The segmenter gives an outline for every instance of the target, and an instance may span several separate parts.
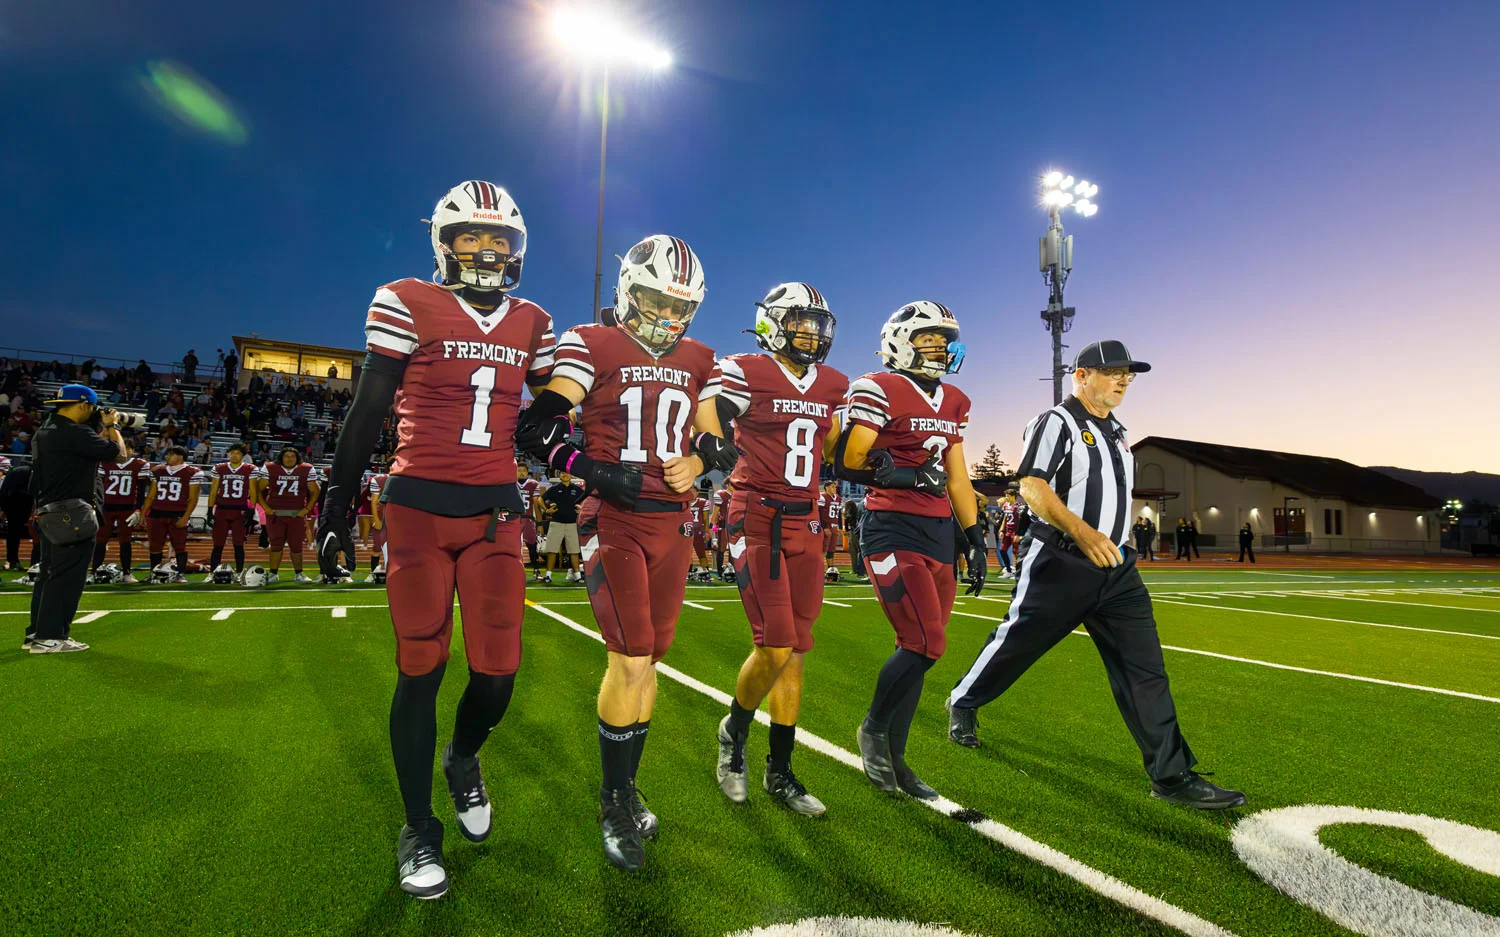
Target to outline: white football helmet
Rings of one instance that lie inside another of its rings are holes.
[[[179,572],[176,567],[170,562],[163,562],[151,570],[149,582],[154,583],[175,583]]]
[[[825,572],[825,581],[828,583],[837,583],[840,579],[840,572],[835,566],[828,566]]]
[[[386,582],[386,571],[385,564],[382,562],[373,569],[365,579],[366,583],[383,584]]]
[[[807,283],[791,282],[775,286],[757,306],[754,334],[760,347],[770,352],[782,354],[801,365],[822,364],[831,349],[837,322],[819,291]],[[792,338],[793,328],[801,334],[811,328],[815,333],[815,346],[811,349],[798,348]]]
[[[102,564],[95,572],[93,579],[94,584],[116,584],[122,582],[124,578],[124,573],[116,563],[111,562]]]
[[[520,282],[526,244],[526,228],[519,208],[504,189],[489,182],[470,180],[449,190],[438,202],[429,221],[430,236],[435,259],[436,280],[454,289],[465,287],[506,292],[513,290]],[[457,254],[450,247],[455,236],[471,228],[483,228],[506,236],[509,242],[509,254],[487,249],[473,253]]]
[[[235,580],[236,575],[232,566],[226,563],[222,563],[213,570],[210,578],[212,583],[217,584],[232,584]]]
[[[668,235],[652,235],[637,243],[622,260],[616,287],[614,317],[617,326],[627,332],[651,354],[657,357],[671,350],[684,335],[703,299],[706,287],[701,263],[686,242]]]
[[[20,584],[34,584],[40,579],[40,564],[36,563],[29,567],[26,573],[15,581]]]
[[[882,327],[880,354],[891,368],[934,379],[958,372],[965,357],[965,346],[959,340],[959,327],[956,319],[947,307],[932,301],[918,301],[906,305],[891,315]],[[927,358],[918,352],[912,341],[919,333],[938,331],[948,339],[942,356]]]
[[[265,585],[267,581],[267,575],[265,569],[258,565],[254,565],[245,569],[241,577],[241,584],[247,587],[260,587]]]

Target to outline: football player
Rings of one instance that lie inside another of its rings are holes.
[[[586,587],[609,654],[598,702],[598,726],[603,774],[601,797],[604,853],[615,867],[634,871],[645,863],[643,840],[655,836],[657,819],[644,804],[635,781],[656,698],[656,665],[671,644],[684,597],[691,550],[690,504],[695,479],[709,469],[732,466],[732,448],[714,434],[690,432],[699,401],[718,392],[718,378],[712,350],[684,335],[704,295],[704,275],[698,258],[680,238],[654,234],[632,247],[623,260],[617,282],[614,324],[581,325],[560,338],[554,377],[523,418],[517,441],[555,468],[578,477],[601,497],[589,499],[581,509],[579,527]],[[569,412],[582,403],[585,450],[569,442]]]
[[[528,553],[533,580],[543,580],[538,544],[537,524],[535,518],[537,507],[536,502],[540,486],[538,481],[530,477],[529,466],[523,461],[518,461],[517,470],[517,483],[523,506],[523,516],[521,520],[521,537]]]
[[[850,385],[846,376],[823,363],[831,349],[836,322],[820,292],[806,283],[786,283],[773,288],[757,306],[754,334],[764,354],[735,354],[721,360],[722,384],[715,408],[699,410],[699,427],[715,432],[724,421],[734,420],[734,440],[740,456],[731,476],[732,490],[724,532],[743,606],[751,625],[754,647],[740,669],[730,709],[718,726],[718,783],[724,794],[736,804],[747,800],[746,737],[756,708],[769,697],[770,740],[763,780],[764,791],[796,813],[815,816],[825,813],[825,805],[803,787],[790,766],[803,683],[803,656],[813,648],[812,628],[821,608],[825,584],[821,525],[827,521],[818,513],[818,477],[839,433],[838,410]]]
[[[101,463],[99,473],[104,481],[103,508],[102,520],[97,534],[92,570],[96,575],[105,556],[110,538],[118,537],[122,582],[131,583],[136,581],[132,573],[132,547],[131,532],[140,522],[142,505],[152,484],[153,477],[149,463],[134,455],[134,445],[127,439],[124,444],[126,459],[122,461]]]
[[[253,490],[252,479],[256,470],[254,464],[245,460],[246,446],[236,441],[227,449],[227,461],[216,464],[211,468],[212,484],[208,501],[214,509],[213,546],[209,565],[211,570],[216,570],[220,565],[226,540],[232,535],[236,575],[242,574],[245,563],[244,546]]]
[[[1000,505],[998,517],[998,550],[1006,578],[1015,578],[1014,556],[1017,539],[1016,533],[1019,510],[1016,491],[1007,489]]]
[[[696,562],[691,571],[695,571],[706,568],[708,560],[706,531],[709,521],[710,501],[699,493],[690,506],[693,528],[693,548]]]
[[[540,390],[551,375],[556,344],[551,318],[540,306],[512,294],[520,282],[526,248],[526,223],[508,192],[487,181],[472,180],[452,188],[439,199],[428,222],[437,282],[404,279],[380,287],[371,302],[365,322],[366,362],[337,447],[317,543],[325,574],[350,537],[350,506],[387,414],[394,403],[399,444],[379,494],[380,519],[386,531],[386,578],[398,669],[390,716],[391,749],[406,818],[397,848],[399,887],[418,898],[436,898],[449,887],[442,854],[444,828],[432,809],[432,781],[436,742],[436,702],[450,653],[455,590],[461,606],[468,678],[441,762],[461,834],[473,843],[485,841],[492,830],[491,808],[477,754],[507,710],[521,658],[525,579],[521,556],[522,503],[513,439],[524,387]]]
[[[851,384],[847,399],[848,427],[839,440],[834,466],[842,477],[868,486],[861,532],[861,551],[882,608],[896,632],[897,648],[880,671],[871,705],[857,735],[865,773],[882,791],[901,791],[923,800],[939,796],[904,761],[906,742],[926,673],[945,651],[946,629],[957,587],[950,570],[954,557],[954,517],[961,526],[968,548],[969,594],[978,595],[986,579],[985,545],[962,447],[971,404],[964,392],[942,380],[959,369],[965,356],[956,319],[947,308],[933,301],[919,301],[900,308],[882,327],[880,352],[889,370],[866,374]]]
[[[731,500],[734,493],[732,480],[726,479],[723,487],[714,492],[712,499],[711,520],[711,529],[713,533],[713,544],[715,572],[720,573],[725,569],[724,556],[726,551],[727,537],[725,532],[727,525],[727,516]]]
[[[836,553],[842,545],[839,529],[842,512],[842,499],[839,494],[837,481],[829,480],[823,487],[819,497],[819,511],[822,521],[826,562],[831,566]]]
[[[380,497],[389,477],[388,472],[380,472],[371,476],[368,486],[369,515],[372,519],[371,524],[371,532],[372,554],[370,560],[372,574],[376,569],[382,573],[386,572],[387,552],[387,537]]]
[[[308,583],[312,581],[303,571],[303,552],[305,544],[305,520],[318,496],[319,486],[317,470],[309,463],[303,462],[296,447],[287,446],[281,449],[276,460],[255,470],[256,498],[265,510],[268,528],[268,583],[277,582],[283,548],[289,548],[296,583]]]
[[[147,519],[150,562],[153,571],[162,565],[165,544],[169,538],[174,549],[176,572],[173,582],[185,583],[188,557],[186,552],[187,526],[199,499],[202,473],[193,466],[185,464],[187,453],[183,446],[171,446],[164,453],[164,463],[151,466],[152,484],[141,510]]]

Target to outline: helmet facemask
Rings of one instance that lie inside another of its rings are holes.
[[[947,375],[957,373],[962,365],[966,351],[964,343],[960,342],[958,330],[949,328],[929,328],[915,331],[910,338],[913,360],[908,370],[930,379],[940,379]],[[946,339],[940,348],[931,348],[925,351],[918,349],[918,339],[928,335],[937,335]]]
[[[672,349],[685,334],[700,303],[680,297],[671,296],[642,284],[633,284],[628,289],[625,297],[617,297],[616,319],[619,325],[654,353],[660,354]]]
[[[799,365],[806,366],[823,363],[830,352],[836,329],[836,319],[827,309],[803,306],[784,308],[762,306],[762,315],[756,329],[758,342],[769,351],[783,355]]]
[[[439,236],[444,259],[441,275],[446,283],[465,286],[476,290],[509,292],[519,284],[524,257],[526,236],[523,230],[506,225],[470,224],[455,224],[440,228]],[[488,233],[492,239],[504,237],[509,251],[502,251],[490,248],[469,252],[457,252],[453,246],[455,239],[465,233]]]

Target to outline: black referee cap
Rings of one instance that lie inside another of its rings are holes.
[[[1127,348],[1122,342],[1115,340],[1107,340],[1089,344],[1080,350],[1074,360],[1073,369],[1127,368],[1131,372],[1139,373],[1151,370],[1151,364],[1141,361],[1133,360]]]

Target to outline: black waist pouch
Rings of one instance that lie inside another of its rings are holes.
[[[98,529],[98,520],[92,504],[85,499],[73,498],[60,500],[40,507],[36,512],[35,519],[39,533],[54,545],[66,545],[92,539],[96,536]]]

